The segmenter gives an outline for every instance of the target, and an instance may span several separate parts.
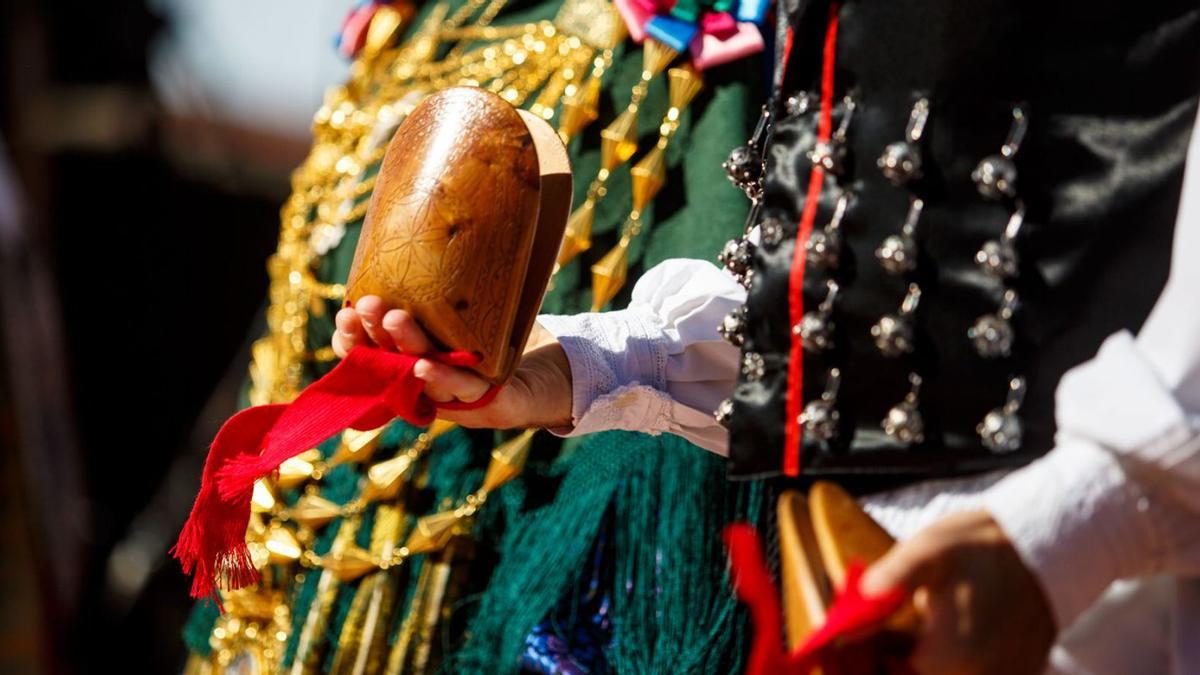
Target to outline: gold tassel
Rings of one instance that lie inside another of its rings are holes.
[[[385,675],[397,675],[401,673],[421,675],[432,670],[436,658],[434,637],[437,628],[449,615],[448,600],[456,594],[455,582],[467,569],[460,559],[464,557],[468,543],[465,538],[459,537],[452,542],[437,556],[427,560],[422,568],[414,597],[388,661]]]
[[[375,571],[361,582],[344,623],[331,671],[332,675],[365,675],[379,672],[383,665],[388,632],[395,607],[397,588],[396,572],[390,568]],[[392,556],[408,519],[400,505],[382,504],[376,510],[371,549],[380,558],[387,559]]]
[[[321,569],[319,575],[316,590],[310,607],[302,625],[290,671],[291,675],[303,675],[319,672],[327,634],[324,628],[328,622],[330,612],[340,584],[337,575],[331,570]],[[330,555],[337,556],[352,546],[361,521],[357,516],[343,520],[331,546]]]

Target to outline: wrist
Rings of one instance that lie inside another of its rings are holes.
[[[572,380],[571,367],[565,350],[554,336],[539,324],[535,323],[523,355],[521,365],[514,379],[514,384],[526,388],[526,395],[521,397],[525,409],[518,416],[532,426],[551,429],[570,426],[572,422]]]
[[[1015,550],[1040,583],[1061,630],[1071,624],[1114,580],[1150,573],[1157,558],[1157,526],[1147,518],[1145,498],[1112,455],[1087,442],[1075,441],[1061,445],[1042,459],[1010,475],[984,493],[984,505],[1009,538]]]

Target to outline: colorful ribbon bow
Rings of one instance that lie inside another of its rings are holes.
[[[681,53],[689,49],[695,67],[702,70],[733,61],[762,51],[765,44],[759,27],[764,24],[770,0],[614,0],[614,4],[628,27],[628,32],[635,42],[641,43],[647,35]]]

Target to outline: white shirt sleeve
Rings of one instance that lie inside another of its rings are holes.
[[[1200,339],[1200,123],[1193,131],[1173,244],[1172,265],[1166,287],[1137,337],[1122,332],[1109,337],[1093,359],[1071,370],[1062,379],[1056,393],[1057,447],[1044,458],[1008,476],[984,494],[984,503],[1043,585],[1060,627],[1068,626],[1113,580],[1156,573],[1200,574]]]
[[[569,316],[542,315],[537,321],[560,341],[570,362],[573,381],[573,428],[551,430],[561,435],[577,435],[615,429],[643,431],[652,434],[673,433],[717,454],[728,455],[728,432],[714,420],[712,412],[736,385],[739,350],[721,337],[717,329],[725,316],[745,301],[745,290],[728,274],[710,262],[672,258],[647,271],[635,285],[629,307],[625,310]]]

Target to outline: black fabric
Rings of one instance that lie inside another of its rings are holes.
[[[841,185],[855,194],[843,223],[842,261],[833,274],[842,288],[834,311],[835,349],[805,356],[804,401],[820,396],[830,366],[841,368],[840,433],[831,444],[805,439],[801,464],[807,476],[895,476],[898,482],[1024,464],[1051,449],[1054,432],[1054,390],[1064,371],[1093,356],[1101,341],[1116,330],[1138,330],[1165,283],[1187,144],[1195,115],[1200,72],[1200,10],[1195,1],[1019,3],[983,0],[967,3],[945,0],[846,1],[840,11],[836,72],[838,99],[853,88],[858,105],[848,132],[848,161],[844,175],[826,182],[814,230],[829,221]],[[731,473],[738,476],[775,474],[782,466],[789,329],[788,274],[807,187],[818,105],[793,118],[780,108],[768,151],[763,215],[786,222],[784,241],[755,251],[744,350],[763,354],[767,369],[760,382],[741,381],[735,394],[731,430]],[[1012,104],[1023,101],[1031,124],[1017,157],[1017,191],[1028,212],[1017,243],[1022,265],[1013,285],[1023,302],[1013,321],[1019,340],[1009,358],[982,359],[965,336],[976,316],[995,311],[1004,285],[978,271],[972,258],[986,240],[999,237],[1013,208],[1012,202],[984,200],[969,177],[978,160],[999,150],[1009,129]],[[827,3],[814,1],[793,26],[797,40],[778,101],[795,91],[818,92]],[[887,144],[902,139],[912,104],[927,95],[932,109],[921,144],[925,176],[899,189],[885,179],[874,162]],[[1003,404],[1009,379],[1017,374],[1027,378],[1023,446],[1015,453],[997,455],[983,448],[975,427],[988,411]],[[924,291],[916,317],[917,349],[905,358],[885,358],[873,344],[869,328],[880,316],[897,311],[910,279]],[[899,232],[913,193],[926,201],[917,234],[921,255],[916,271],[907,280],[883,272],[873,253],[884,237]],[[880,421],[907,393],[910,370],[924,378],[919,404],[926,425],[925,443],[905,448],[881,432]],[[826,274],[809,266],[805,283],[805,307],[814,309],[825,294]]]

